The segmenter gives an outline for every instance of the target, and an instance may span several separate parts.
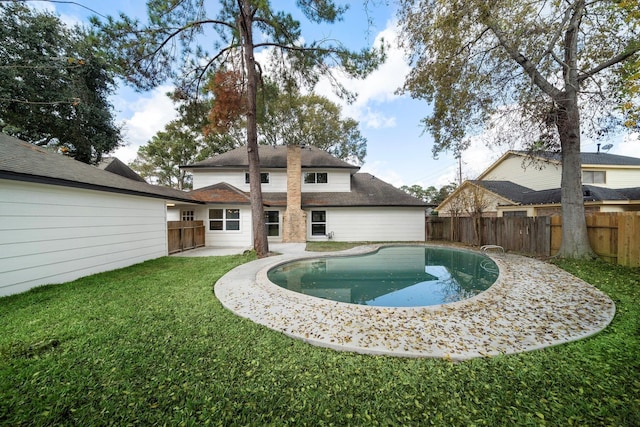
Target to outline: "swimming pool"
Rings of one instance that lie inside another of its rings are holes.
[[[371,306],[392,307],[414,307],[444,304],[463,300],[476,295],[489,288],[498,278],[499,271],[494,261],[480,253],[449,248],[416,246],[393,246],[381,248],[373,253],[363,255],[317,258],[299,260],[279,265],[268,271],[267,276],[270,281],[283,288],[308,295],[335,301]]]

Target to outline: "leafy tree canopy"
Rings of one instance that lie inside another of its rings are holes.
[[[257,100],[257,114],[258,140],[260,144],[278,145],[306,144],[322,149],[341,159],[362,164],[366,155],[366,139],[361,135],[358,122],[354,119],[341,117],[341,108],[327,98],[316,94],[302,95],[295,86],[280,88],[276,82],[265,77],[258,89]],[[213,95],[212,106],[208,116],[209,123],[204,128],[206,134],[218,132],[238,136],[242,134],[241,130],[245,127],[244,89],[239,73],[232,71],[218,71],[210,80],[206,87]]]
[[[410,186],[402,186],[400,189],[411,195],[432,205],[437,206],[441,203],[457,188],[456,184],[453,183],[442,186],[439,190],[432,186],[425,188],[417,184]]]
[[[34,11],[20,2],[0,3],[0,82],[0,131],[39,145],[50,145],[85,163],[94,163],[100,160],[102,155],[115,149],[120,143],[120,129],[116,126],[108,98],[115,86],[114,77],[94,39],[84,30],[78,27],[70,28],[64,25],[57,16],[44,12]]]
[[[626,105],[629,112],[639,101],[637,93],[621,90],[630,87],[631,79],[637,79],[640,68],[638,52],[640,48],[640,17],[636,1],[611,2],[606,0],[551,2],[540,0],[524,2],[510,0],[486,1],[400,0],[400,16],[403,27],[404,44],[411,50],[414,67],[403,88],[413,96],[433,103],[433,113],[424,119],[425,126],[435,139],[434,154],[444,150],[462,151],[469,142],[468,136],[478,134],[504,117],[510,125],[501,128],[500,140],[512,141],[519,136],[529,144],[538,143],[538,149],[560,150],[560,136],[557,126],[574,90],[583,131],[595,136],[602,136],[626,121],[621,106]]]
[[[631,80],[638,72],[640,44],[640,19],[637,12],[637,2],[601,0],[534,1],[504,0],[400,0],[399,19],[402,24],[404,44],[412,54],[413,68],[403,88],[412,95],[433,104],[433,111],[423,122],[434,138],[433,154],[451,149],[459,154],[468,144],[470,135],[479,134],[500,119],[509,123],[501,137],[507,140],[517,138],[536,144],[539,149],[560,151],[562,155],[562,198],[563,234],[559,256],[575,258],[595,257],[588,240],[581,183],[580,142],[582,133],[600,136],[620,127],[637,111],[638,98]]]

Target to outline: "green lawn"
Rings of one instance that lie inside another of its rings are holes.
[[[214,258],[163,258],[113,272],[96,275],[62,285],[45,287],[20,295],[0,299],[0,425],[287,425],[441,425],[445,426],[550,425],[640,425],[640,271],[599,263],[564,262],[559,265],[594,284],[614,298],[618,311],[613,323],[602,333],[583,341],[525,354],[474,360],[456,364],[442,360],[390,358],[351,354],[313,347],[237,317],[223,308],[213,294],[213,284],[225,271],[252,259],[252,255]]]

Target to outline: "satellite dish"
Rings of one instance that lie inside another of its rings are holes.
[[[613,146],[613,144],[607,144],[603,146],[602,149],[608,152]]]

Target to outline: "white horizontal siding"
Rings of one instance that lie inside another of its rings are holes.
[[[246,192],[250,191],[250,184],[245,183],[245,175],[249,169],[223,170],[199,170],[197,169],[193,171],[193,190],[198,189],[224,182]],[[262,192],[286,192],[286,170],[273,170],[263,169],[262,173],[269,173],[269,183],[262,183]]]
[[[318,169],[303,169],[301,179],[302,192],[350,192],[351,175],[350,171],[340,170]],[[250,191],[249,184],[245,183],[245,173],[249,171],[243,169],[231,170],[199,170],[195,169],[193,175],[193,189],[198,189],[224,182],[246,192]],[[262,185],[262,192],[287,192],[287,179],[286,170],[282,169],[278,170],[270,170],[266,169],[261,172],[268,172],[270,182]],[[323,184],[304,184],[304,172],[328,172],[328,182]]]
[[[409,208],[361,207],[359,208],[330,208],[324,209],[327,213],[327,224],[326,229],[327,233],[333,233],[333,240],[338,241],[424,241],[425,235],[425,210],[421,208]],[[311,236],[311,209],[307,213],[307,234],[309,240],[326,240],[326,237]]]
[[[302,184],[301,188],[303,193],[320,192],[351,192],[351,174],[349,170],[339,170],[317,169],[302,169]],[[327,172],[327,183],[313,184],[308,184],[304,183],[304,172]]]
[[[205,246],[216,247],[246,247],[248,248],[253,246],[251,214],[251,207],[244,206],[211,206],[203,213],[205,229]],[[209,229],[208,209],[240,209],[240,230],[236,231],[217,230],[213,231]]]
[[[24,291],[39,285],[69,281],[87,275],[123,267],[147,260],[167,255],[166,218],[166,209],[164,200],[96,191],[5,180],[0,180],[0,296]]]
[[[486,181],[510,181],[528,188],[535,190],[540,190],[556,188],[560,188],[561,178],[561,166],[554,164],[545,164],[539,163],[531,164],[528,160],[524,159],[520,156],[511,156],[505,159],[486,175],[482,179]]]
[[[640,186],[640,169],[624,169],[608,169],[606,172],[606,184],[592,184],[599,186],[615,189],[636,187]]]

